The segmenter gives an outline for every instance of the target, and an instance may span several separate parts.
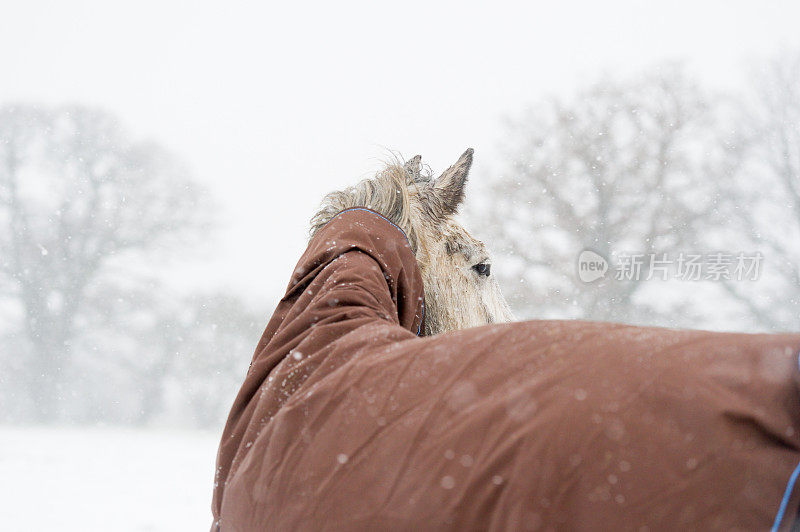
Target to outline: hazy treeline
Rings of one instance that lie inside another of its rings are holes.
[[[494,269],[520,317],[586,318],[662,325],[757,330],[800,329],[800,56],[785,55],[760,65],[749,92],[725,94],[708,92],[679,67],[668,64],[630,79],[604,78],[568,97],[546,98],[509,120],[501,167],[470,194],[469,225],[499,253]],[[159,145],[132,141],[109,113],[86,107],[42,108],[18,105],[0,108],[0,391],[3,422],[158,423],[219,426],[241,381],[270,309],[253,310],[233,295],[210,292],[188,296],[172,291],[145,266],[194,248],[213,226],[213,204],[187,171]],[[652,254],[761,252],[764,258],[759,281],[616,280],[612,271],[602,280],[584,284],[576,274],[576,260],[583,249],[590,249],[614,262],[623,253],[642,253],[646,271]]]

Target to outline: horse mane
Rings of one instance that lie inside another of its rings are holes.
[[[323,198],[320,208],[311,220],[310,236],[312,237],[335,216],[343,210],[355,207],[363,207],[368,208],[380,214],[403,230],[407,236],[414,253],[417,251],[418,237],[412,221],[412,210],[411,195],[416,192],[416,183],[424,180],[421,176],[399,162],[394,162],[386,165],[385,169],[372,178],[365,179],[355,185],[340,191],[331,192]]]

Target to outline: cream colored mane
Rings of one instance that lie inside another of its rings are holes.
[[[415,185],[413,176],[409,174],[404,166],[399,164],[390,164],[381,172],[374,177],[363,180],[355,185],[340,191],[330,193],[324,197],[320,210],[311,218],[310,236],[312,236],[340,212],[346,209],[354,207],[366,207],[379,213],[403,230],[407,235],[415,253],[417,249],[417,237],[412,222],[412,208],[410,187]]]

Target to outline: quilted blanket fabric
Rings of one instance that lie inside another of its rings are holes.
[[[248,374],[233,406],[220,445],[213,502],[214,530],[732,530],[789,529],[798,511],[800,488],[794,488],[800,460],[800,395],[798,391],[800,334],[738,334],[660,329],[580,321],[532,321],[492,325],[428,337],[418,336],[424,319],[424,296],[419,269],[403,232],[387,220],[368,209],[351,209],[340,214],[313,237],[256,349]]]

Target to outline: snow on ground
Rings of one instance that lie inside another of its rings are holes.
[[[26,428],[0,426],[0,529],[11,531],[53,531],[57,530],[104,531],[189,531],[208,530],[211,523],[210,503],[218,435],[206,432],[109,428]]]

